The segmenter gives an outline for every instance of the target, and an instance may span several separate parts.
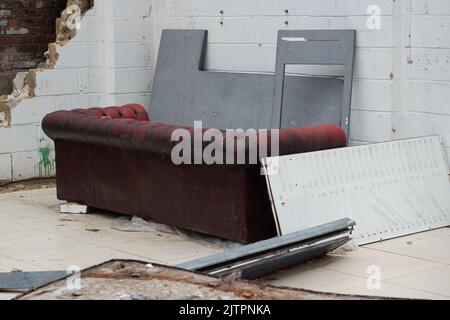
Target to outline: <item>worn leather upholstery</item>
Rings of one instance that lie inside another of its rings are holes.
[[[171,141],[172,133],[177,129],[182,128],[188,130],[194,138],[194,127],[171,125],[149,121],[149,116],[142,106],[134,104],[121,107],[114,107],[83,109],[77,109],[70,111],[57,111],[46,116],[43,121],[43,128],[46,134],[54,140],[58,139],[116,147],[125,149],[145,151],[170,155],[172,149],[179,141]],[[321,125],[313,127],[281,129],[279,133],[280,139],[280,155],[335,148],[345,146],[346,136],[341,128],[333,125]],[[228,136],[225,130],[221,130],[225,142]],[[236,150],[240,146],[236,141],[233,145]],[[210,143],[206,140],[201,147],[205,147]],[[247,142],[244,147],[248,150],[249,146]],[[203,133],[208,129],[204,128]],[[224,148],[227,143],[223,143]],[[258,142],[260,138],[258,133]]]

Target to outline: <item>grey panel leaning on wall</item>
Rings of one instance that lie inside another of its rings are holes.
[[[348,118],[350,97],[343,98],[344,92],[351,95],[351,90],[344,86],[344,79],[304,76],[285,76],[282,97],[283,113],[276,106],[274,95],[280,88],[275,85],[275,76],[268,74],[213,72],[204,70],[204,61],[206,53],[207,30],[163,30],[158,57],[150,104],[152,120],[166,123],[192,126],[194,121],[203,121],[203,127],[222,128],[237,128],[248,129],[279,128],[279,119],[281,115],[281,128],[309,126],[327,123],[341,125],[343,118]],[[324,58],[323,50],[330,51],[340,47],[346,47],[344,51],[340,50],[335,54],[340,55],[347,51],[353,63],[354,30],[342,30],[340,31],[315,31],[314,36],[325,34],[327,36],[334,35],[335,41],[323,42],[317,52],[306,50],[306,54],[316,54]],[[300,60],[286,60],[291,64],[310,60],[311,59]],[[278,52],[286,47],[278,45]],[[297,48],[302,44],[295,43]],[[285,61],[277,59],[279,63]],[[283,35],[285,31],[279,31]],[[234,59],[239,57],[229,57]]]

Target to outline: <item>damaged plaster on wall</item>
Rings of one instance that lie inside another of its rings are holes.
[[[36,86],[36,73],[46,70],[50,70],[54,68],[59,57],[57,50],[57,46],[63,46],[76,36],[78,26],[85,13],[94,6],[94,0],[68,0],[66,8],[62,13],[61,17],[56,19],[56,42],[48,44],[48,50],[45,54],[46,62],[44,68],[31,69],[26,72],[18,72],[13,81],[13,92],[8,95],[0,96],[0,127],[9,127],[11,122],[11,110],[19,104],[23,99],[30,99],[34,97],[34,93]]]
[[[133,102],[148,106],[154,70],[153,42],[153,28],[152,19],[142,13],[151,12],[152,0],[132,0],[134,6],[127,1],[95,0],[95,6],[88,10],[81,10],[79,29],[71,30],[69,25],[76,26],[76,20],[67,21],[74,15],[73,9],[61,14],[68,3],[67,0],[45,0],[49,1],[63,1],[59,14],[47,22],[57,21],[58,28],[49,41],[44,41],[45,46],[42,55],[47,51],[47,60],[39,67],[24,68],[20,74],[16,73],[16,90],[16,95],[4,96],[2,105],[3,119],[0,129],[0,181],[7,182],[55,176],[54,155],[54,143],[47,137],[41,127],[42,120],[45,115],[60,110],[107,105],[121,105]],[[87,9],[92,5],[90,1],[80,5]],[[12,91],[12,78],[10,88],[7,92]],[[70,1],[67,9],[74,3]]]
[[[64,45],[69,41],[76,36],[77,29],[79,21],[78,19],[83,17],[86,12],[94,6],[94,0],[68,0],[67,8],[62,13],[61,18],[57,19],[56,24],[57,33],[56,38],[56,43],[59,45]]]

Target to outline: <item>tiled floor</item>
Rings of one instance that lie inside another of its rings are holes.
[[[63,215],[58,212],[59,201],[55,198],[55,188],[0,194],[0,272],[8,272],[17,269],[25,271],[54,270],[64,270],[69,266],[76,265],[83,268],[115,258],[126,258],[170,264],[176,264],[223,250],[222,245],[196,240],[190,240],[179,235],[165,232],[126,232],[113,229],[123,218],[117,215],[101,213],[95,213],[87,215]],[[332,292],[409,298],[450,299],[450,227],[431,231],[374,244],[359,248],[349,246],[350,251],[341,249],[327,257],[271,276],[265,280],[273,284]],[[11,299],[15,293],[0,293],[0,299]],[[374,282],[369,282],[378,275]]]
[[[215,246],[210,244],[203,245],[197,241],[186,241],[184,237],[169,233],[129,232],[119,231],[112,228],[118,224],[119,215],[100,213],[95,213],[87,215],[61,215],[58,210],[60,202],[55,198],[55,189],[44,189],[4,194],[0,194],[0,272],[7,272],[17,269],[25,271],[58,270],[64,270],[68,267],[74,265],[84,268],[112,259],[122,258],[157,262],[168,264],[175,264],[221,251],[220,245]],[[10,299],[14,294],[0,294],[0,299]]]
[[[347,251],[340,249],[326,257],[302,266],[278,273],[268,278],[269,282],[276,285],[295,286],[321,291],[330,291],[339,293],[407,298],[440,299],[450,299],[450,266],[448,262],[450,251],[450,228],[444,228],[372,244]]]

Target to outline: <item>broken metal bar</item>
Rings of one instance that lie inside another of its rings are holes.
[[[33,289],[37,288],[52,282],[58,280],[62,279],[71,274],[66,271],[41,271],[37,272],[14,272],[0,273],[0,290],[12,290]]]
[[[349,219],[342,219],[340,220],[310,228],[290,234],[231,249],[224,252],[181,264],[176,267],[194,271],[208,273],[213,275],[224,276],[240,271],[242,279],[253,279],[305,262],[323,255],[337,248],[351,240],[350,236],[342,234],[352,232],[355,222]]]
[[[349,241],[350,237],[346,236],[340,238],[304,246],[293,251],[291,250],[285,250],[284,252],[280,252],[272,256],[247,262],[242,264],[234,265],[224,269],[218,269],[208,272],[209,274],[222,277],[229,275],[233,273],[240,272],[240,278],[250,280],[257,279],[271,274],[277,271],[286,269],[290,267],[304,263],[325,255],[329,252],[338,248]]]

